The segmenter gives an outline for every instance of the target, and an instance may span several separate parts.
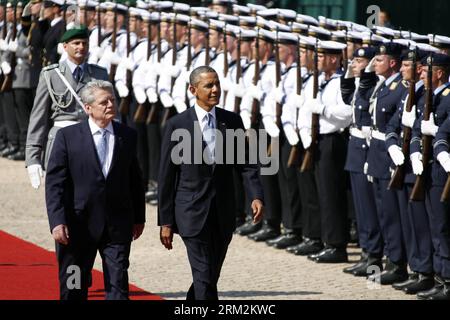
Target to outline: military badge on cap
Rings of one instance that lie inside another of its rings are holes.
[[[408,58],[410,59],[414,59],[415,57],[415,52],[414,51],[410,51],[409,53],[408,51]]]
[[[385,54],[386,52],[386,48],[383,44],[382,46],[380,46],[379,50],[380,54]]]
[[[358,50],[358,56],[363,57],[365,53],[365,50],[362,48]]]

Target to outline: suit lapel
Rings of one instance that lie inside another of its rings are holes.
[[[87,150],[89,150],[88,155],[92,155],[90,157],[90,161],[94,164],[102,177],[103,177],[102,169],[101,166],[94,140],[89,125],[88,121],[84,121],[82,126],[83,130],[83,134],[82,135],[86,149]]]

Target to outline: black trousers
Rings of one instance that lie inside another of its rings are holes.
[[[69,227],[70,241],[68,245],[63,245],[56,242],[56,252],[59,268],[60,300],[87,300],[88,294],[89,278],[95,259],[98,250],[102,259],[102,265],[104,276],[105,296],[106,300],[127,300],[129,292],[128,281],[128,276],[129,258],[131,242],[125,243],[113,243],[105,232],[99,243],[89,239],[87,232],[76,232]]]
[[[302,211],[302,232],[303,236],[312,239],[321,239],[321,217],[320,212],[319,201],[316,183],[313,171],[307,171],[303,172],[297,171],[297,178],[299,189],[301,195]]]
[[[344,136],[339,133],[331,133],[333,134],[320,135],[315,158],[315,178],[318,190],[320,208],[322,241],[328,245],[339,247],[345,247],[348,241],[348,234],[346,184],[345,178],[344,167],[346,155],[346,145]]]
[[[156,116],[154,122],[147,124],[146,128],[147,132],[148,166],[148,180],[154,181],[156,182],[158,177],[160,158],[161,138],[164,128],[161,127],[161,123],[164,112],[164,108],[159,101],[155,104],[156,106]]]
[[[29,121],[35,95],[35,89],[27,89],[22,88],[13,90],[14,98],[16,119],[19,131],[19,144],[21,149],[24,149],[26,144],[27,132]]]
[[[0,93],[0,144],[3,143],[7,144],[7,130],[6,123],[3,110],[3,105],[2,96]]]
[[[19,147],[19,127],[17,122],[13,91],[8,91],[0,94],[2,102],[2,110],[7,132],[7,137],[8,141],[12,147],[17,148]]]
[[[187,300],[218,300],[218,293],[217,284],[219,279],[222,266],[227,252],[228,246],[232,238],[232,233],[223,232],[218,222],[215,201],[213,200],[207,219],[202,230],[197,236],[191,237],[182,237],[187,250],[188,257],[191,268],[193,278],[193,282],[187,293]]]

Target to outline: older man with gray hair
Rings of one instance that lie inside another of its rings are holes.
[[[128,270],[131,241],[137,239],[143,232],[145,220],[145,210],[144,187],[136,155],[136,131],[113,120],[115,115],[115,99],[111,83],[101,80],[94,80],[86,84],[80,94],[84,107],[89,119],[78,124],[62,128],[57,132],[48,164],[46,180],[46,203],[51,233],[56,243],[56,253],[59,266],[60,298],[66,300],[87,300],[88,282],[89,275],[98,249],[103,260],[103,264],[106,299],[128,299]]]

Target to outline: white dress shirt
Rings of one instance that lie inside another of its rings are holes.
[[[115,137],[112,122],[111,122],[104,128],[107,132],[107,141],[106,152],[107,154],[102,169],[103,175],[106,177],[108,174],[111,165],[113,154],[114,147],[115,143]],[[88,122],[90,129],[94,142],[96,148],[100,141],[101,137],[101,129],[90,117]]]

